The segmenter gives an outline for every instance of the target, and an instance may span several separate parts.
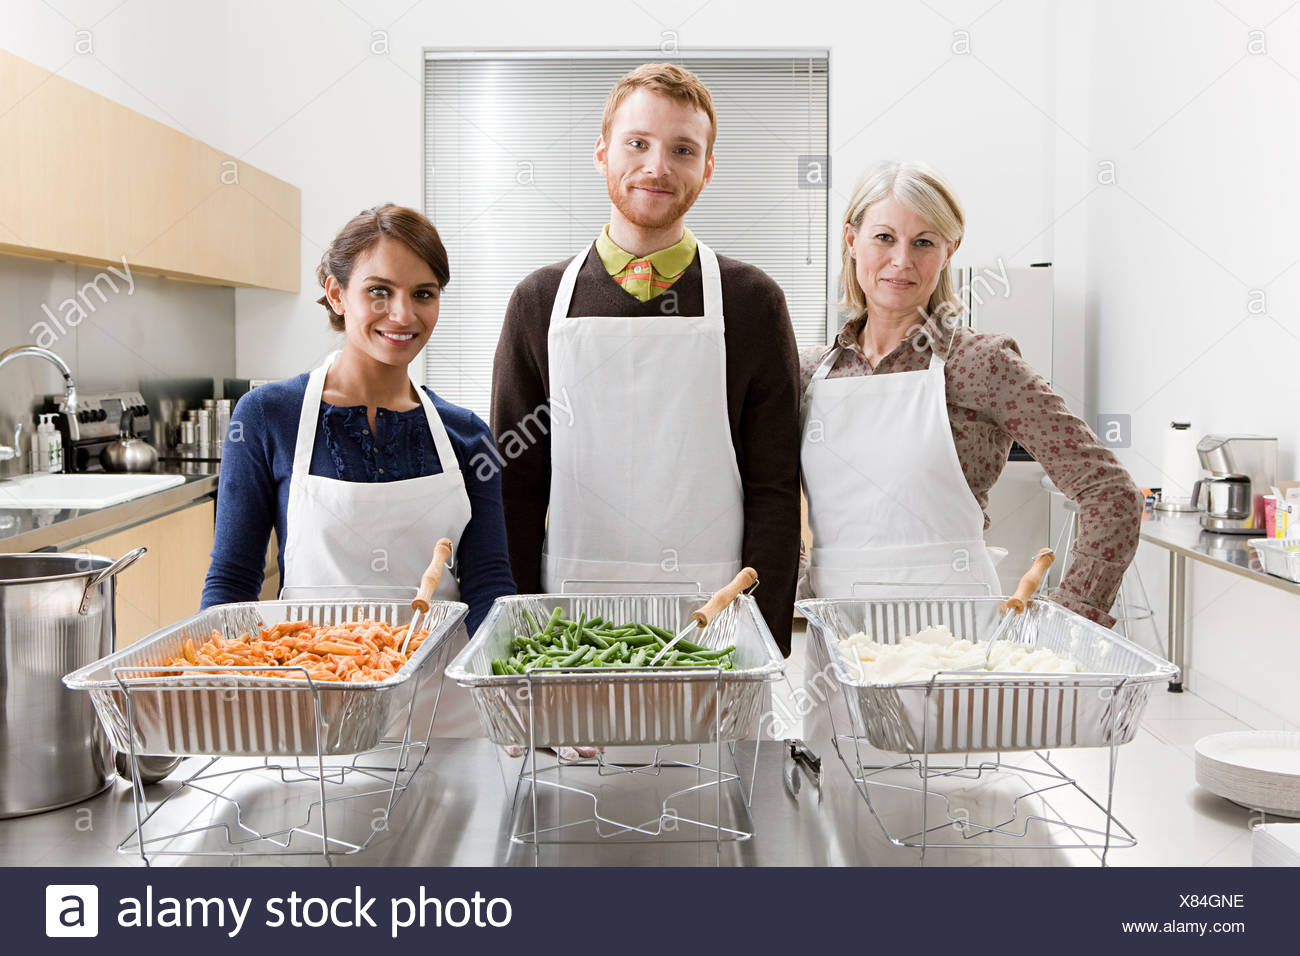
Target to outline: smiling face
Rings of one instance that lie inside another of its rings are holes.
[[[637,88],[627,95],[611,118],[608,143],[603,135],[596,141],[595,164],[605,176],[615,219],[620,217],[641,232],[680,232],[683,219],[713,174],[713,157],[707,154],[711,128],[707,114],[689,104],[645,88]]]
[[[929,301],[956,246],[943,238],[932,223],[892,196],[888,196],[870,205],[865,211],[860,227],[845,226],[845,235],[853,250],[855,274],[866,298],[868,316],[884,318],[905,318],[913,322],[927,314]]]
[[[427,342],[438,320],[440,287],[432,267],[400,240],[384,237],[368,250],[359,254],[346,288],[332,275],[326,280],[326,295],[333,310],[343,316],[345,327],[345,351],[383,365],[405,369]]]

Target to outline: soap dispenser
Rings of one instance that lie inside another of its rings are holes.
[[[34,472],[62,473],[64,465],[62,439],[53,422],[53,413],[40,414],[40,422],[36,430],[34,446]]]

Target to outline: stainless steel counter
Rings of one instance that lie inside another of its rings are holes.
[[[354,856],[334,856],[335,865],[488,866],[572,865],[698,866],[918,865],[919,851],[890,845],[829,743],[814,747],[823,757],[821,794],[803,770],[797,794],[792,794],[783,778],[782,743],[762,742],[752,801],[754,837],[746,842],[684,842],[686,828],[667,839],[620,842],[579,830],[572,835],[587,842],[535,847],[511,843],[511,827],[531,819],[527,786],[517,786],[522,759],[508,757],[484,739],[434,739],[428,759],[373,844]],[[119,854],[114,848],[136,825],[128,784],[119,780],[109,791],[76,806],[25,818],[0,821],[0,865],[141,865],[139,855]],[[597,789],[602,813],[620,819],[653,819],[664,793],[681,785],[656,776],[600,777],[591,767],[560,770],[560,782]],[[293,792],[274,774],[241,798],[241,822],[300,820],[318,792],[312,783]],[[926,865],[1022,864],[1046,865],[1097,861],[1069,856],[1087,851],[972,848],[928,851]],[[591,799],[569,794],[543,799],[540,817],[545,825],[569,813],[590,813]],[[371,805],[331,804],[331,821],[372,826],[379,818]],[[708,790],[673,802],[679,813],[713,813],[714,797]],[[177,818],[194,827],[208,819],[202,807],[209,797],[196,795]],[[226,858],[183,856],[155,859],[160,865],[228,864]],[[743,819],[743,806],[732,786],[724,803],[723,822]],[[250,863],[320,864],[320,856],[247,858]],[[888,796],[877,807],[895,815],[910,806],[904,794],[890,808]],[[753,755],[752,742],[738,747],[741,766]],[[175,777],[149,790],[162,795]]]
[[[1300,584],[1265,572],[1255,551],[1247,546],[1247,541],[1263,534],[1228,534],[1206,531],[1199,525],[1199,514],[1154,512],[1142,524],[1141,539],[1180,555],[1200,562],[1294,594],[1300,594]]]
[[[86,542],[183,508],[215,493],[218,479],[216,473],[186,474],[184,484],[102,509],[0,509],[0,552],[25,553],[50,549],[71,550]],[[163,466],[159,473],[177,473]]]
[[[1300,596],[1300,584],[1265,572],[1255,552],[1246,542],[1257,535],[1238,535],[1209,532],[1200,527],[1199,513],[1171,513],[1155,511],[1147,514],[1140,535],[1142,540],[1169,551],[1168,657],[1180,670],[1180,678],[1170,684],[1170,691],[1181,691],[1186,649],[1187,560],[1192,560]]]

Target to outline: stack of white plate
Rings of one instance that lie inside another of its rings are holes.
[[[1195,765],[1197,783],[1208,790],[1244,806],[1273,815],[1300,818],[1300,732],[1245,731],[1223,733],[1207,736],[1197,742]]]

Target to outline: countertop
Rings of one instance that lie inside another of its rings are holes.
[[[752,801],[753,839],[719,843],[684,824],[661,839],[597,836],[587,825],[565,831],[576,842],[535,846],[511,842],[511,828],[531,820],[529,788],[519,776],[523,758],[511,758],[485,739],[433,738],[428,757],[385,825],[374,800],[329,804],[330,834],[379,831],[370,845],[356,855],[331,857],[335,865],[502,866],[560,865],[645,866],[825,866],[832,865],[917,866],[919,851],[890,844],[829,743],[815,747],[823,759],[821,793],[803,769],[797,793],[792,793],[783,779],[783,743],[765,740],[760,747]],[[106,792],[73,807],[0,822],[0,865],[141,865],[140,856],[115,850],[136,824],[130,786],[118,779]],[[658,774],[598,774],[594,768],[566,768],[557,773],[561,783],[598,790],[601,815],[629,822],[655,821],[663,797],[693,786],[709,776],[678,769]],[[241,821],[268,830],[300,823],[319,791],[313,782],[285,784],[278,773],[263,772],[240,798]],[[539,789],[543,826],[592,813],[590,797]],[[1008,863],[1007,850],[970,845],[953,850],[928,850],[926,866]],[[210,796],[190,791],[158,815],[176,811],[169,832],[211,821]],[[674,798],[671,805],[682,815],[712,820],[716,804],[711,789]],[[1024,848],[1015,852],[1014,860],[1025,865],[1060,865],[1082,850]],[[155,857],[157,865],[230,864],[228,858],[187,855]],[[913,794],[877,797],[882,814],[896,822]],[[744,822],[743,806],[733,784],[723,802],[723,822]],[[243,858],[246,863],[320,865],[317,856]],[[167,781],[147,789],[153,797],[167,794],[180,776],[203,763],[193,757]],[[737,746],[738,762],[748,777],[755,745],[745,741]],[[236,784],[220,776],[208,785],[229,795]],[[676,747],[670,753],[695,759],[696,748]],[[306,773],[314,768],[314,759],[302,763]]]
[[[185,481],[180,485],[109,507],[97,509],[0,509],[0,550],[9,553],[27,553],[45,550],[71,550],[88,541],[175,511],[216,493],[218,462],[194,462],[162,461],[154,470],[154,474],[184,474]]]
[[[1199,513],[1181,513],[1152,511],[1142,523],[1141,539],[1175,553],[1241,576],[1296,594],[1300,594],[1300,584],[1265,572],[1255,551],[1247,545],[1247,540],[1264,536],[1260,534],[1226,534],[1207,531],[1200,526]]]

